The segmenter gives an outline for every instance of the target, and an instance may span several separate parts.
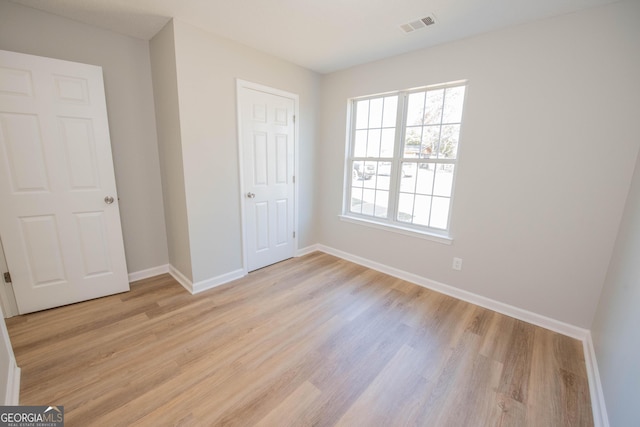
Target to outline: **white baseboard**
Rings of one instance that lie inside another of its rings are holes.
[[[320,250],[320,245],[316,244],[310,246],[300,249],[298,249],[295,255],[296,257],[300,257]]]
[[[243,269],[237,269],[237,270],[209,279],[195,283],[192,287],[193,289],[192,293],[195,294],[217,287],[238,279],[244,277],[246,273]]]
[[[173,266],[169,264],[169,274],[181,285],[190,293],[193,294],[193,288],[191,280],[189,279],[181,272]]]
[[[162,265],[139,271],[130,273],[128,275],[128,279],[130,283],[133,282],[156,276],[167,273],[169,273],[169,264]]]
[[[17,365],[15,359],[11,356],[7,381],[5,401],[4,404],[6,406],[15,406],[19,405],[20,382],[21,374],[21,369]]]
[[[591,334],[589,333],[583,342],[583,349],[588,378],[594,422],[595,427],[608,427],[610,426],[608,418],[600,376],[594,347]]]
[[[192,294],[196,294],[222,285],[237,279],[244,277],[246,273],[242,268],[210,279],[194,283],[172,265],[169,265],[169,273],[188,291]]]
[[[500,313],[562,334],[583,341],[590,334],[588,330],[572,325],[501,302],[414,274],[339,250],[323,245],[316,245],[317,250],[336,256],[355,263],[413,283],[418,285],[453,297]]]

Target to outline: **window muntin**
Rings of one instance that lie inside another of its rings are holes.
[[[460,83],[356,99],[351,104],[353,121],[351,125],[348,164],[349,183],[346,193],[345,214],[383,223],[443,234],[448,231],[451,205],[453,195],[462,113],[466,86]]]

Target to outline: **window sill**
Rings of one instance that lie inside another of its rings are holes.
[[[419,238],[436,242],[447,245],[451,245],[454,241],[451,237],[404,227],[396,225],[384,224],[369,220],[357,217],[345,215],[340,215],[339,218],[343,221],[352,223],[364,226],[383,230],[396,233]]]

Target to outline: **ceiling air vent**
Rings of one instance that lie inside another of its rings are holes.
[[[399,25],[403,32],[408,33],[425,28],[436,23],[435,18],[432,14],[423,18],[404,24]]]

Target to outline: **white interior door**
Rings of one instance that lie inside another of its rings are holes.
[[[295,128],[295,99],[247,87],[241,85],[239,89],[240,135],[242,152],[245,251],[247,270],[251,271],[293,257],[295,253],[295,215],[294,190]]]
[[[4,51],[0,51],[0,201],[0,230],[18,307],[20,313],[36,311],[129,290],[113,167],[102,73],[100,67]]]

